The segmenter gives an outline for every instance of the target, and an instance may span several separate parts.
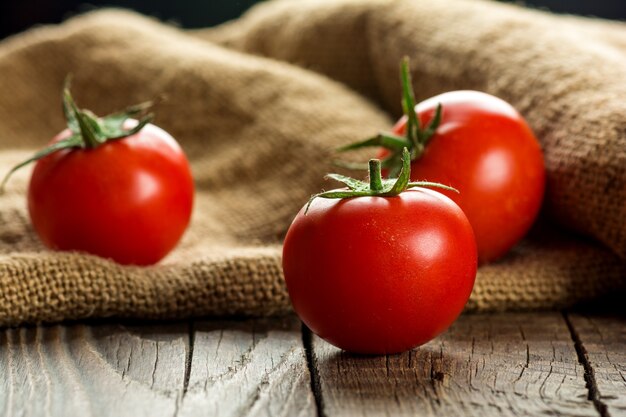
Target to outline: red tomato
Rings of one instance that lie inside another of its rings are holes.
[[[445,330],[459,315],[471,294],[477,266],[476,246],[471,227],[464,214],[454,202],[438,192],[421,188],[405,191],[394,197],[369,196],[338,200],[314,199],[307,214],[301,209],[290,227],[284,241],[283,266],[286,283],[293,307],[304,323],[315,333],[329,342],[347,351],[368,354],[383,354],[401,352],[426,342]]]
[[[416,181],[425,179],[449,185],[459,190],[459,194],[442,191],[463,209],[473,228],[477,242],[479,261],[484,262],[494,260],[503,255],[525,235],[537,217],[544,193],[545,171],[540,145],[522,116],[511,105],[498,98],[478,91],[455,91],[436,96],[418,104],[415,109],[423,127],[432,119],[438,103],[442,105],[442,119],[434,135],[428,143],[422,156],[413,162],[411,168],[411,179]],[[406,120],[405,116],[393,128],[394,133],[401,135],[405,132]]]
[[[28,188],[28,204],[30,216],[35,230],[45,245],[53,249],[82,251],[112,259],[123,264],[147,265],[155,263],[164,257],[177,243],[188,225],[192,209],[194,188],[188,161],[176,141],[165,131],[148,123],[139,133],[122,139],[110,141],[92,149],[66,149],[55,152],[37,161]],[[51,142],[55,143],[70,136],[70,130],[65,130]]]

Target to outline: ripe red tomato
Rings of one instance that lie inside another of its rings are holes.
[[[32,174],[28,190],[28,207],[34,229],[45,245],[52,249],[82,251],[112,259],[122,264],[148,265],[158,262],[176,245],[188,225],[192,209],[194,188],[188,161],[176,141],[165,131],[148,123],[139,132],[125,138],[108,142],[92,149],[62,149],[38,160]],[[70,130],[64,130],[51,143],[56,143],[70,136]],[[127,128],[138,122],[131,121]]]
[[[411,179],[416,180],[425,179],[449,185],[459,190],[459,194],[442,191],[463,209],[473,228],[477,242],[479,261],[484,262],[494,260],[503,255],[525,235],[537,217],[544,193],[545,173],[541,148],[533,133],[523,118],[511,105],[496,97],[478,91],[455,91],[436,96],[418,104],[415,109],[423,127],[433,118],[438,103],[443,107],[441,122],[419,158],[412,163]],[[405,133],[406,121],[404,116],[392,130],[400,135]]]
[[[286,235],[283,251],[283,266],[286,283],[293,307],[304,323],[315,333],[329,342],[347,351],[368,354],[382,354],[402,352],[424,343],[442,332],[458,317],[471,293],[477,268],[476,245],[470,224],[460,208],[450,199],[435,191],[419,188],[402,192],[395,196],[368,196],[337,200],[314,198],[306,215],[304,209],[297,214]],[[405,165],[409,165],[408,152]]]

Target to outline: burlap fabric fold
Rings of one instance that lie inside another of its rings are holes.
[[[512,103],[526,116],[543,143],[549,179],[545,220],[528,238],[503,260],[480,268],[468,310],[483,311],[563,307],[625,287],[626,223],[626,30],[622,24],[555,16],[479,0],[400,1],[290,1],[263,3],[238,21],[214,29],[186,32],[128,12],[102,11],[79,16],[59,26],[39,28],[0,42],[0,174],[44,144],[64,126],[60,109],[60,90],[66,73],[74,74],[73,90],[79,104],[101,114],[159,95],[168,97],[158,108],[157,123],[175,136],[188,154],[196,181],[197,197],[191,226],[177,249],[159,265],[146,268],[120,266],[108,260],[82,254],[49,252],[39,243],[29,224],[25,196],[30,169],[17,173],[0,199],[0,326],[96,317],[171,318],[202,316],[285,314],[290,308],[280,266],[281,240],[292,218],[311,193],[332,186],[323,180],[333,148],[389,127],[399,111],[397,65],[402,54],[411,56],[418,99],[452,89],[477,89],[493,93]],[[554,231],[553,222],[577,233]]]

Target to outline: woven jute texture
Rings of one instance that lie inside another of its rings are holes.
[[[47,251],[37,239],[28,220],[25,197],[30,168],[17,173],[0,199],[0,326],[96,317],[168,318],[235,315],[266,316],[291,311],[281,272],[281,241],[291,221],[311,193],[334,186],[323,181],[334,148],[390,127],[399,110],[398,62],[403,54],[412,57],[414,85],[419,99],[453,89],[479,89],[502,97],[523,112],[542,142],[549,176],[544,218],[527,239],[502,260],[480,268],[468,311],[558,308],[625,288],[626,239],[626,30],[622,24],[556,16],[479,0],[399,1],[294,0],[264,3],[237,21],[213,29],[184,31],[129,12],[107,10],[76,17],[59,26],[38,28],[0,42],[0,169],[2,173],[44,144],[64,126],[60,109],[60,90],[67,73],[74,74],[73,92],[79,104],[102,114],[163,94],[168,98],[158,106],[156,123],[176,137],[190,158],[198,192],[192,222],[180,245],[161,264],[148,268],[126,267],[90,255]]]

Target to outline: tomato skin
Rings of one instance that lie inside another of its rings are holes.
[[[28,209],[34,229],[44,244],[51,249],[81,251],[112,259],[121,264],[148,265],[156,263],[171,251],[181,237],[189,223],[193,204],[194,186],[188,161],[178,144],[167,132],[149,123],[137,134],[118,140],[107,142],[97,148],[61,150],[37,161],[28,187]],[[65,130],[52,140],[52,144],[69,136],[69,130]],[[129,121],[129,128],[137,121]]]
[[[301,210],[288,230],[283,247],[283,268],[288,291],[295,311],[312,331],[329,342],[347,351],[366,354],[385,354],[405,351],[428,341],[443,331],[458,317],[472,292],[477,266],[476,245],[470,225],[462,211],[450,199],[432,190],[412,189],[394,197],[363,197],[339,200],[315,199],[306,215]]]
[[[541,148],[535,136],[523,118],[511,105],[496,97],[477,91],[455,91],[435,96],[416,105],[416,112],[423,126],[432,119],[438,102],[442,105],[443,113],[440,125],[427,146],[423,155],[411,164],[411,177],[412,181],[425,180],[442,183],[457,188],[461,193],[443,192],[462,208],[472,225],[477,241],[479,259],[481,263],[492,261],[504,255],[527,233],[537,216],[541,206],[545,185],[545,170]],[[401,118],[393,129],[396,134],[405,134],[406,118]]]

